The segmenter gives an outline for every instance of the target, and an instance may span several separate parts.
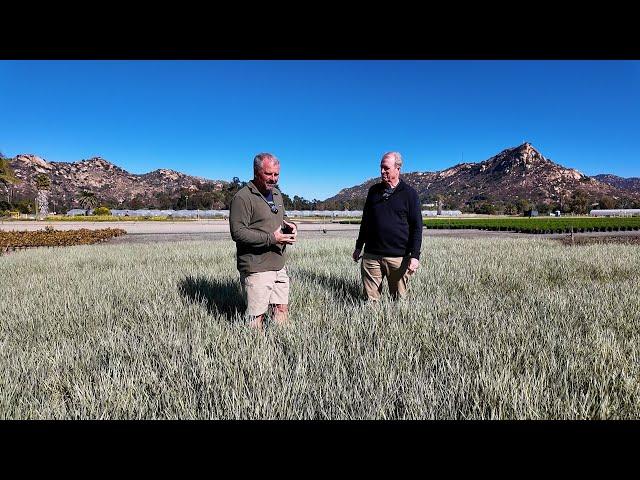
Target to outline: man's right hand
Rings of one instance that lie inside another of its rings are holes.
[[[282,232],[281,227],[279,227],[274,233],[275,238],[277,244],[291,244],[295,243],[296,239],[296,234],[294,233],[290,234],[286,234]]]
[[[356,262],[360,259],[361,249],[355,249],[352,255],[353,260]]]

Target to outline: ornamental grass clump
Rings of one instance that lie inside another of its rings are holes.
[[[378,305],[362,302],[359,266],[350,258],[355,239],[305,239],[302,231],[286,266],[291,279],[290,328],[269,325],[264,333],[249,329],[243,321],[243,303],[231,240],[148,244],[106,244],[27,250],[0,258],[0,281],[4,288],[0,308],[0,419],[613,419],[627,419],[640,417],[640,304],[639,288],[640,252],[635,244],[599,244],[571,247],[539,238],[456,239],[424,237],[421,268],[411,280],[409,298],[394,304],[386,292]]]

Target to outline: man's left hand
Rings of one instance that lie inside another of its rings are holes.
[[[289,234],[297,235],[297,228],[296,224],[289,222],[288,222],[285,220],[283,220],[283,222],[290,230]]]
[[[418,259],[412,258],[411,258],[408,266],[407,269],[409,275],[413,275],[419,267],[420,263]]]

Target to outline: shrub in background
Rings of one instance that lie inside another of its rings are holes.
[[[111,212],[109,208],[104,206],[100,206],[95,209],[94,208],[93,215],[101,215],[99,216],[107,215],[111,215]]]

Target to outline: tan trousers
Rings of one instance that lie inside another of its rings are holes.
[[[393,299],[401,298],[406,295],[409,276],[407,269],[410,261],[410,257],[385,257],[364,253],[361,262],[361,272],[364,289],[364,293],[368,300],[379,301],[383,286],[383,280],[386,276],[389,286],[389,291]]]

